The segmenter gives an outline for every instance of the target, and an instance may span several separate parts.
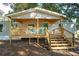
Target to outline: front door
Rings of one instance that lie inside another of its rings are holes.
[[[40,27],[39,34],[46,34],[46,28],[48,28],[48,24],[49,23],[45,22],[41,24]]]

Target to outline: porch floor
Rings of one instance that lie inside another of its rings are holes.
[[[42,48],[39,44],[35,43],[30,43],[32,44],[28,45],[28,41],[18,40],[20,41],[12,41],[12,46],[9,45],[9,41],[0,41],[0,56],[73,56],[71,55],[76,56],[78,55],[79,57],[79,46],[76,47],[76,48],[68,50],[52,50],[52,52],[43,47]],[[79,44],[78,40],[79,41],[78,39],[77,44]]]

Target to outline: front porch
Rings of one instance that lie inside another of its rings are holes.
[[[55,31],[50,31],[49,27],[53,24],[61,20],[57,19],[17,19],[13,20],[13,18],[11,24],[12,24],[11,31],[11,36],[12,40],[21,40],[23,38],[29,38],[29,44],[30,44],[32,39],[35,38],[36,38],[37,41],[35,42],[39,43],[41,38],[46,38],[45,39],[46,42],[47,40],[48,44],[47,42],[48,46],[49,44],[48,45],[49,41],[49,34],[55,34]],[[60,30],[58,30],[59,33],[62,37],[61,33],[63,32]],[[61,29],[61,28],[60,27],[60,29]],[[44,39],[42,39],[42,40],[43,40]]]
[[[49,26],[50,26],[59,20],[54,19],[56,20],[50,19],[14,19],[16,20],[11,20],[16,22],[12,22],[12,26],[13,25],[11,29],[12,37],[15,36],[17,36],[21,38],[45,38],[43,37],[47,38],[49,33],[48,30],[49,32]]]

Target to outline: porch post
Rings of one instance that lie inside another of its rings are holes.
[[[11,41],[12,37],[11,36],[11,20],[10,23],[10,46],[12,42]]]
[[[29,36],[29,46],[31,44],[31,40]]]
[[[62,38],[64,34],[63,28],[62,21],[62,20],[60,20],[61,28],[60,26],[61,33]]]
[[[73,33],[72,44],[73,48],[74,47],[75,41],[74,35]]]
[[[38,36],[39,32],[39,19],[35,19],[37,20],[37,43],[39,43],[39,36],[38,38],[39,34]]]
[[[11,18],[8,18],[10,23],[10,25],[9,29],[10,27],[9,32],[10,30],[9,35],[9,43],[11,47],[12,42],[12,38],[11,29],[11,25],[12,21],[11,23]]]

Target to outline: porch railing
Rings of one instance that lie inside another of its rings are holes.
[[[65,35],[64,36],[65,40],[66,38],[71,44],[73,48],[74,46],[75,41],[74,34],[73,33],[63,28],[65,30],[64,33],[66,30],[66,33],[64,34],[66,34],[67,33],[71,35],[71,37],[66,37],[66,35]],[[68,34],[67,36],[69,36]]]
[[[34,28],[28,29],[28,30],[20,28],[21,27],[16,27],[18,28],[13,28],[11,29],[11,33],[13,36],[17,36],[26,35],[30,35],[30,34],[34,35],[32,34],[37,35],[37,34],[40,35],[46,35],[45,27],[40,27],[38,30]]]

